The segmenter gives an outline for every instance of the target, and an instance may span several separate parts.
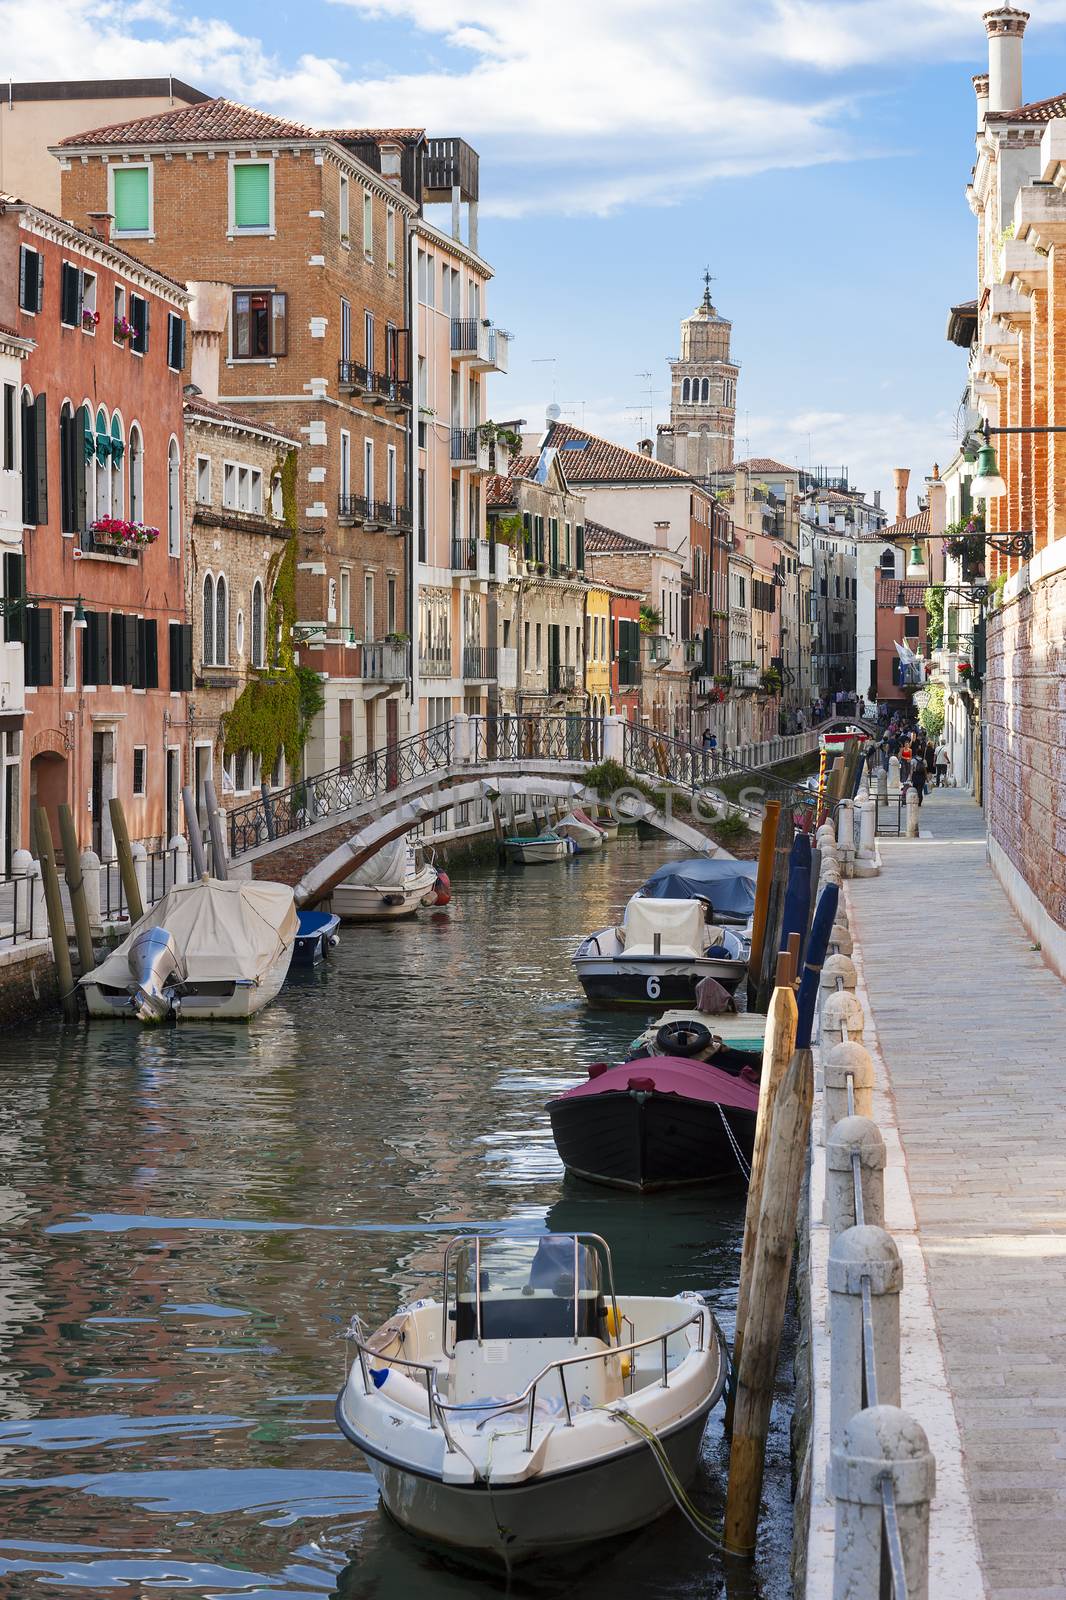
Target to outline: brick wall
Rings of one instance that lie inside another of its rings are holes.
[[[1060,926],[1066,927],[1066,693],[1062,684],[1066,663],[1066,572],[1060,572],[1041,582],[989,618],[986,669],[982,697],[982,713],[985,724],[986,808],[990,833],[1045,910]]]

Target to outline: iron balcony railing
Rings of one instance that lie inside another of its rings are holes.
[[[362,495],[340,494],[338,498],[338,516],[342,519],[362,521],[372,514],[373,506],[373,501]]]
[[[424,651],[419,654],[419,675],[423,678],[450,678],[452,674],[452,662],[450,649]]]
[[[480,681],[494,681],[497,677],[497,648],[493,646],[463,646],[463,678],[467,680]]]
[[[478,430],[474,428],[453,427],[451,431],[451,444],[450,457],[453,465],[476,465],[478,460]]]
[[[472,538],[457,538],[453,537],[451,541],[451,570],[455,572],[477,572],[478,556],[477,540]]]
[[[549,693],[573,693],[576,689],[576,668],[572,665],[557,663],[549,663],[548,672],[548,681]]]
[[[452,354],[477,354],[479,347],[480,325],[477,318],[452,317],[451,322],[450,347]]]
[[[338,515],[341,520],[361,521],[368,524],[378,524],[405,532],[413,531],[413,514],[411,506],[395,502],[374,500],[365,496],[340,494],[338,498]]]
[[[372,373],[365,363],[357,362],[350,359],[342,358],[338,364],[338,381],[340,389],[357,389],[368,393],[372,386]]]
[[[391,403],[409,408],[412,402],[412,391],[410,381],[401,379],[394,375],[375,372],[371,374],[371,392]]]

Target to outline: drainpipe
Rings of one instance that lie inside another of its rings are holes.
[[[409,218],[404,221],[408,230],[408,250],[407,293],[409,372],[412,391],[412,402],[408,435],[408,482],[412,512],[412,526],[408,543],[408,595],[409,601],[408,630],[410,638],[410,668],[409,681],[412,704],[413,731],[422,731],[419,706],[419,667],[418,650],[419,628],[419,537],[420,515],[418,462],[418,323],[419,317],[417,295],[417,236]]]

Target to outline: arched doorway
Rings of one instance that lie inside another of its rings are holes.
[[[32,758],[30,765],[30,816],[29,837],[32,846],[34,821],[38,806],[43,806],[47,814],[52,839],[57,855],[61,855],[61,840],[59,830],[58,807],[68,801],[68,762],[65,756],[53,751],[43,751]]]

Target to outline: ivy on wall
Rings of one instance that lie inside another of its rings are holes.
[[[293,633],[296,616],[295,586],[298,536],[297,482],[297,452],[291,449],[276,461],[282,489],[282,517],[290,535],[271,559],[264,586],[266,594],[265,639],[274,659],[269,667],[254,672],[231,708],[220,720],[223,748],[227,755],[243,749],[258,757],[265,773],[273,769],[281,751],[292,773],[298,769],[308,728],[325,701],[317,672],[296,664]]]

